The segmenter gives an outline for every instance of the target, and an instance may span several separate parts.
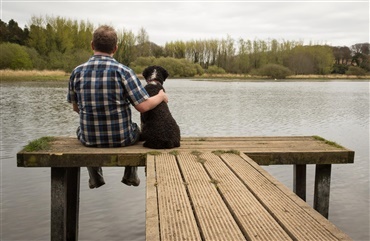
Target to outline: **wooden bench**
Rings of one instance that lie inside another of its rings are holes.
[[[303,240],[352,240],[342,232],[325,218],[328,214],[331,164],[354,163],[354,152],[318,137],[257,137],[183,138],[180,148],[169,150],[153,150],[142,147],[142,143],[133,146],[121,148],[85,148],[75,138],[65,137],[57,137],[52,140],[50,148],[32,152],[20,151],[17,155],[18,167],[51,167],[51,240],[78,240],[78,224],[80,167],[89,166],[146,166],[147,176],[146,215],[146,240]],[[308,204],[262,169],[258,164],[295,164],[295,189],[301,197],[305,198],[306,164],[316,164],[314,210]]]

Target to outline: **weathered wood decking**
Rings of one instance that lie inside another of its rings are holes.
[[[53,141],[49,150],[33,152],[20,151],[17,155],[18,167],[52,167],[51,192],[52,203],[51,240],[78,240],[79,173],[82,166],[146,166],[147,176],[146,217],[146,239],[155,241],[176,240],[352,240],[326,219],[328,212],[331,164],[353,163],[354,152],[315,137],[277,137],[183,138],[180,148],[169,150],[153,150],[142,147],[141,142],[133,146],[121,148],[84,148],[75,138],[59,137]],[[257,164],[295,164],[295,190],[299,197],[275,179]],[[305,192],[305,164],[316,164],[315,198],[314,207],[321,215],[304,202]]]

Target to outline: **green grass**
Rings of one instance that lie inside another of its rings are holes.
[[[40,138],[29,142],[24,148],[25,151],[30,152],[38,151],[43,150],[48,150],[50,147],[51,146],[50,143],[51,142],[56,139],[54,137],[46,136],[47,137],[42,137]]]
[[[218,156],[220,156],[220,155],[228,153],[233,154],[240,155],[240,152],[236,150],[214,150],[216,151],[212,151],[212,153]]]
[[[315,135],[316,136],[311,136],[315,139],[321,141],[325,142],[324,143],[334,147],[341,148],[339,149],[344,149],[344,147],[340,145],[335,142],[330,141],[323,138],[319,136]]]
[[[180,153],[176,150],[172,150],[174,151],[170,151],[169,154],[171,155],[178,156],[179,154]]]
[[[195,150],[191,152],[191,154],[196,156],[199,157],[202,153],[202,152]]]
[[[154,156],[163,154],[161,152],[157,151],[150,151],[146,153],[149,155],[153,155]]]

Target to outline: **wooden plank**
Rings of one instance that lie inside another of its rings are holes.
[[[222,157],[225,162],[254,194],[266,208],[270,213],[273,216],[278,220],[286,232],[288,232],[293,239],[298,240],[338,240],[338,238],[332,233],[326,229],[302,208],[281,190],[274,185],[271,185],[271,181],[266,176],[262,175],[257,168],[250,165],[250,164],[238,155],[230,154],[223,154]]]
[[[174,155],[164,154],[155,157],[155,162],[158,198],[159,219],[160,233],[160,240],[163,241],[202,240],[197,225],[186,190],[185,185],[183,181]]]
[[[205,240],[216,240],[220,241],[225,240],[233,240],[237,241],[242,240],[246,240],[243,234],[240,230],[236,222],[218,192],[215,185],[213,184],[204,168],[195,155],[188,153],[180,153],[177,157],[186,184],[201,231]]]
[[[173,150],[189,152],[195,150],[205,151],[222,150],[238,150],[249,155],[254,160],[260,164],[266,165],[279,164],[323,164],[346,163],[353,163],[354,159],[354,152],[345,148],[339,148],[316,139],[312,137],[291,137],[230,137],[224,138],[220,137],[195,139],[194,137],[182,138],[181,147]],[[84,147],[76,138],[66,137],[56,137],[51,146],[50,150],[44,151],[30,152],[20,151],[17,155],[17,165],[21,167],[68,167],[91,166],[144,166],[145,162],[146,154],[154,150],[142,147],[142,142],[137,143],[136,145],[119,148],[92,148]],[[157,150],[162,152],[167,150]]]
[[[146,163],[146,241],[160,241],[159,219],[158,212],[158,203],[157,188],[157,183],[155,171],[155,159],[153,155],[148,155]]]
[[[216,183],[218,189],[224,200],[233,214],[245,236],[247,236],[249,240],[256,241],[260,240],[261,241],[292,240],[286,232],[281,227],[278,222],[274,219],[240,180],[235,175],[217,155],[210,153],[203,153],[200,157],[204,159],[204,166],[211,177]]]
[[[328,231],[333,235],[339,240],[344,241],[348,241],[352,240],[350,237],[339,229],[332,223],[315,210],[304,201],[295,194],[287,187],[270,175],[267,171],[263,169],[249,157],[243,154],[240,154],[241,158],[248,164],[242,164],[250,167],[247,168],[253,168],[259,171],[258,172],[272,183],[273,183],[275,187],[284,193],[285,198],[289,198],[293,202],[304,210],[304,215],[308,215],[307,214],[315,220],[317,225],[319,225],[324,229]],[[313,239],[314,240],[325,240],[323,236],[323,238]]]

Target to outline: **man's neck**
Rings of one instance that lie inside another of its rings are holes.
[[[113,53],[110,54],[98,51],[94,51],[94,55],[99,55],[113,57]]]

